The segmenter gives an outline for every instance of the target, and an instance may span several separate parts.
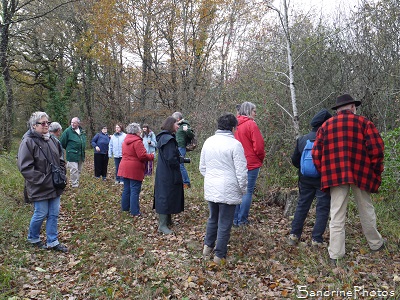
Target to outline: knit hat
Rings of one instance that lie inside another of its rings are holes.
[[[311,126],[314,127],[319,127],[327,120],[333,116],[325,109],[321,109],[312,119],[310,123]]]
[[[361,106],[361,101],[357,100],[354,100],[349,94],[345,94],[338,97],[337,97],[336,101],[336,105],[332,107],[332,110],[337,110],[338,108],[348,104],[355,103],[355,104],[357,108],[360,104]]]

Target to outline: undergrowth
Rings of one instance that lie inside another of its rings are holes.
[[[398,277],[400,268],[399,247],[399,202],[390,176],[398,176],[398,160],[387,157],[382,192],[374,196],[379,230],[388,241],[388,249],[378,254],[371,253],[362,234],[357,211],[353,202],[349,203],[346,233],[346,256],[337,269],[330,267],[326,248],[316,249],[309,246],[315,211],[310,212],[299,247],[289,247],[286,241],[291,221],[283,216],[281,207],[267,205],[268,190],[277,186],[295,189],[295,169],[285,170],[276,162],[263,168],[258,181],[250,218],[253,222],[251,226],[241,229],[232,229],[231,240],[228,251],[228,263],[220,268],[202,256],[201,252],[208,212],[207,205],[203,198],[203,179],[198,170],[199,150],[187,154],[193,161],[186,165],[192,182],[192,188],[185,191],[185,212],[174,216],[174,235],[166,236],[157,234],[157,216],[152,209],[153,199],[153,178],[145,178],[143,185],[140,204],[143,218],[135,219],[120,211],[121,186],[113,184],[113,164],[110,160],[109,178],[106,182],[96,181],[93,176],[92,151],[87,152],[88,160],[83,171],[81,187],[77,189],[68,188],[62,196],[59,226],[59,239],[71,249],[67,255],[31,249],[26,242],[27,230],[32,212],[32,206],[23,202],[23,179],[16,167],[15,153],[0,156],[0,294],[1,299],[222,299],[297,299],[299,288],[305,286],[310,291],[353,291],[354,286],[363,286],[369,290],[393,291],[399,297]],[[275,181],[274,176],[284,175],[285,179]],[[393,147],[385,140],[388,150],[393,153]],[[397,137],[393,136],[390,141],[396,142]],[[375,299],[369,296],[358,299]]]

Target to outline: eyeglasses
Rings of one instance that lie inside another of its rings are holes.
[[[44,121],[42,122],[36,122],[37,126],[38,125],[44,126],[43,127],[47,125],[48,126],[52,123],[49,121]]]

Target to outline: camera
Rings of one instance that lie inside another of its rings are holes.
[[[180,157],[180,163],[190,163],[191,162],[190,158],[182,157]]]

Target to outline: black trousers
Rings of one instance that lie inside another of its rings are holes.
[[[107,176],[108,162],[109,159],[108,154],[96,154],[98,153],[94,154],[94,169],[95,177],[100,177],[100,176],[104,178]]]

